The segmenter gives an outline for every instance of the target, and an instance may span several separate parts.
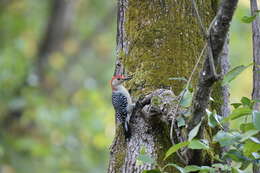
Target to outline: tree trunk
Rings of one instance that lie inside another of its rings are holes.
[[[259,69],[260,61],[260,19],[256,12],[258,9],[258,5],[256,0],[250,0],[251,8],[251,12],[252,16],[255,15],[256,15],[256,19],[252,22],[252,32],[253,38],[252,36],[253,44],[253,60],[254,64],[253,69],[253,87],[252,98],[256,100],[260,100],[260,72],[259,74],[260,67]],[[255,164],[253,166],[253,172],[256,173],[260,173],[260,166]],[[254,110],[260,110],[260,103],[255,103],[254,106]],[[260,134],[258,134],[258,137],[260,137]]]
[[[252,15],[256,15],[256,19],[252,22],[252,28],[253,38],[252,36],[253,44],[253,60],[254,64],[253,69],[253,87],[252,98],[258,100],[256,99],[260,99],[260,72],[259,74],[260,67],[259,69],[260,61],[260,23],[260,19],[256,12],[258,9],[257,1],[255,0],[251,0],[251,7]],[[254,109],[259,110],[260,110],[260,103],[256,103],[254,106]]]
[[[36,62],[37,67],[36,74],[37,72],[37,77],[39,82],[44,89],[49,88],[47,83],[46,85],[45,71],[48,65],[48,57],[53,53],[62,49],[64,41],[70,30],[72,22],[73,17],[73,13],[75,2],[72,0],[54,0],[53,3],[52,7],[51,12],[45,34],[44,35],[42,40],[41,40],[37,56],[38,58]]]
[[[180,165],[184,164],[177,155],[173,156],[165,161],[163,159],[167,150],[172,144],[170,137],[170,120],[174,115],[169,116],[169,111],[166,105],[173,107],[177,99],[172,92],[179,94],[186,84],[184,81],[176,80],[170,80],[170,78],[179,78],[183,77],[188,79],[201,52],[204,45],[204,41],[190,0],[175,1],[155,0],[145,0],[141,1],[133,0],[118,0],[118,20],[117,43],[117,57],[115,74],[125,74],[132,75],[133,79],[126,85],[135,99],[141,98],[141,104],[145,108],[137,109],[132,115],[130,123],[132,135],[129,141],[125,141],[122,131],[121,125],[117,123],[115,138],[111,148],[111,155],[108,172],[111,173],[128,173],[132,172],[137,173],[141,172],[142,170],[154,168],[154,164],[137,164],[136,159],[140,153],[140,149],[144,146],[151,157],[155,159],[159,166],[163,166],[169,163],[176,163]],[[213,0],[210,1],[198,0],[197,3],[201,17],[206,27],[208,27],[216,13],[217,1]],[[205,155],[197,163],[204,165],[212,163],[212,157],[209,155]],[[179,137],[178,131],[174,131],[174,138],[175,144],[185,140],[185,135]],[[192,79],[193,87],[197,84],[198,72],[201,68],[201,62]],[[174,168],[169,168],[168,172],[174,172]],[[186,109],[181,109],[184,113]],[[147,96],[150,92],[152,94]]]

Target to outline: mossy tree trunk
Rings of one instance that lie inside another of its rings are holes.
[[[209,165],[214,162],[211,154],[207,153],[198,158],[186,158],[186,164],[177,154],[164,161],[163,159],[167,150],[172,146],[172,142],[170,138],[170,128],[172,116],[179,116],[175,115],[169,116],[169,107],[174,107],[178,99],[175,95],[179,95],[182,90],[186,85],[186,81],[176,80],[169,80],[172,78],[189,78],[201,52],[205,43],[192,5],[191,0],[181,0],[177,1],[163,0],[118,0],[118,17],[117,40],[117,56],[115,74],[125,74],[133,76],[133,79],[127,83],[127,87],[130,91],[134,99],[140,101],[141,108],[137,108],[132,115],[130,123],[132,135],[130,139],[126,142],[122,132],[121,124],[117,124],[115,138],[111,148],[110,159],[108,173],[139,173],[143,170],[155,168],[154,164],[137,164],[136,160],[142,147],[146,147],[146,152],[162,167],[168,163],[175,163],[181,165],[192,163],[196,160],[196,164],[203,165]],[[207,28],[216,14],[217,8],[217,0],[197,0],[196,2],[204,24]],[[220,86],[216,86],[215,94],[221,98],[228,98],[227,88],[224,89]],[[192,86],[196,86],[201,68],[203,63],[200,63],[192,79]],[[174,142],[177,143],[186,140],[185,134],[180,134],[175,131]],[[209,129],[205,129],[202,135],[211,141],[212,134]],[[169,168],[167,172],[177,172],[173,168]],[[225,101],[218,105],[224,109],[223,105]],[[227,71],[220,68],[219,71],[225,72]],[[226,59],[223,65],[227,67]]]

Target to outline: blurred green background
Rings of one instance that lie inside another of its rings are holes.
[[[42,44],[46,36],[46,31],[51,20],[54,0],[0,0],[0,126],[0,173],[105,173],[108,164],[109,148],[112,141],[114,132],[114,111],[110,102],[110,89],[109,82],[114,68],[116,37],[116,0],[111,1],[101,0],[74,0],[73,4],[67,12],[72,19],[61,43],[54,43],[61,46],[52,50],[48,56],[42,54]],[[240,4],[233,22],[230,35],[230,55],[232,67],[241,64],[249,64],[252,60],[251,25],[242,23],[241,18],[245,15],[249,15],[249,4],[244,0]],[[231,83],[231,102],[239,101],[242,96],[250,97],[252,79],[251,69],[248,69]],[[41,61],[39,57],[47,57],[47,65],[43,65],[44,69],[41,73],[43,79],[38,78],[37,68]]]

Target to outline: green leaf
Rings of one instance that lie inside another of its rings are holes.
[[[199,171],[201,168],[199,166],[193,165],[188,165],[190,166],[186,166],[184,169],[187,173],[192,172]]]
[[[240,130],[244,133],[247,131],[251,130],[255,130],[255,128],[253,124],[254,123],[242,123],[240,126]]]
[[[260,112],[258,111],[253,111],[252,114],[253,118],[253,122],[254,126],[257,130],[260,130]]]
[[[208,116],[208,125],[213,128],[216,126],[217,126],[218,123],[217,122],[212,112],[207,109],[206,108],[206,112]]]
[[[243,155],[240,151],[233,149],[229,150],[229,151],[225,153],[224,158],[230,158],[235,161],[238,162],[242,162],[247,161],[247,158],[243,156]]]
[[[258,138],[254,137],[249,137],[249,139],[255,143],[260,144],[260,140]]]
[[[178,116],[176,120],[177,120],[177,125],[178,127],[182,127],[186,125],[184,118],[182,116]]]
[[[219,143],[222,147],[225,146],[229,146],[233,144],[240,139],[240,136],[238,134],[225,132],[226,131],[220,131],[214,136],[213,140],[216,142],[220,142]]]
[[[211,167],[207,166],[201,166],[201,169],[199,173],[215,173],[215,169]]]
[[[193,149],[199,149],[208,150],[209,148],[208,141],[204,142],[201,141],[196,139],[193,139],[188,146],[188,148]]]
[[[231,169],[231,173],[242,173],[242,171],[237,168],[233,167]]]
[[[255,159],[260,159],[260,155],[259,152],[253,152],[252,154]]]
[[[165,168],[170,166],[174,167],[180,171],[180,173],[186,173],[185,169],[177,165],[177,164],[170,163],[166,165],[166,167],[165,165],[163,169],[165,169]]]
[[[190,143],[187,141],[183,142],[182,142],[172,146],[172,147],[167,150],[164,160],[167,159],[167,158],[178,150],[188,145]]]
[[[161,173],[161,171],[157,169],[154,169],[150,170],[145,170],[141,173]]]
[[[223,171],[227,172],[225,171],[230,171],[230,165],[229,165],[218,163],[214,164],[211,166],[215,168],[216,171],[216,169],[219,170]]]
[[[253,63],[250,64],[246,66],[244,65],[240,65],[234,68],[225,75],[223,79],[222,84],[225,85],[229,83],[233,80],[242,72],[247,68],[253,64]]]
[[[243,161],[239,169],[244,170],[249,166],[251,162],[249,161]]]
[[[151,164],[155,163],[155,160],[148,155],[146,154],[140,154],[137,158],[137,160],[142,161],[140,162]]]
[[[207,108],[206,110],[208,117],[208,125],[213,128],[217,126],[218,125],[219,125],[223,128],[219,120],[220,119],[218,115],[217,116],[216,111],[210,112]]]
[[[241,135],[241,137],[240,141],[243,142],[252,136],[256,135],[259,131],[257,130],[250,130],[246,132]]]
[[[243,23],[250,23],[254,21],[256,17],[256,15],[252,16],[243,16],[241,20]]]
[[[243,104],[239,103],[232,103],[231,105],[236,109],[237,108]]]
[[[183,96],[180,102],[180,105],[184,107],[189,107],[191,104],[192,100],[192,96],[193,94],[189,91],[190,90],[186,88],[186,90],[185,88],[182,92],[184,92],[184,94],[182,93],[179,95],[182,95],[183,94]]]
[[[241,117],[244,116],[248,115],[252,113],[252,110],[250,108],[246,107],[242,107],[240,108],[234,109],[232,113],[227,117],[223,119],[223,122],[228,122],[229,120],[233,120]]]
[[[191,130],[188,136],[188,140],[191,141],[197,134],[201,125],[201,122]]]
[[[248,157],[252,155],[251,154],[254,152],[256,152],[260,151],[260,144],[256,143],[251,140],[247,140],[244,145],[243,150],[244,155]]]
[[[246,97],[242,97],[241,102],[242,104],[247,106],[251,106],[251,100],[250,99]]]

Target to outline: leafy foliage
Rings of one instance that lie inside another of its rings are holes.
[[[197,134],[201,125],[201,123],[202,122],[198,123],[199,124],[195,126],[190,132],[188,136],[188,140],[190,141],[195,137],[196,137]]]
[[[223,127],[226,122],[233,123],[231,122],[239,118],[244,118],[245,115],[251,116],[251,122],[242,122],[239,130],[235,129],[230,129],[229,131],[221,130],[215,135],[212,142],[218,144],[222,147],[228,147],[227,151],[215,156],[217,158],[221,158],[218,160],[222,162],[225,160],[232,160],[233,164],[238,165],[238,163],[242,165],[239,167],[230,167],[229,165],[221,164],[213,164],[212,167],[204,166],[189,165],[185,167],[182,167],[176,164],[171,163],[167,164],[162,168],[154,162],[159,169],[155,171],[159,172],[164,173],[165,168],[169,167],[174,167],[182,173],[186,173],[196,171],[208,173],[215,173],[216,171],[239,172],[246,169],[249,165],[256,164],[260,164],[260,154],[259,156],[260,148],[260,143],[259,139],[254,136],[259,134],[260,130],[257,129],[259,124],[258,121],[259,121],[258,117],[260,113],[256,111],[252,111],[252,104],[254,101],[249,99],[244,96],[239,104],[228,117],[221,121],[220,117],[217,117],[215,111],[211,112],[207,109],[208,118],[210,127],[214,128],[217,126]],[[169,148],[165,155],[164,161],[165,160],[177,152],[177,151],[186,147],[193,150],[214,150],[210,146],[209,141],[202,139],[193,139],[195,138],[201,123],[201,121],[189,134],[189,140],[184,142],[179,143]],[[146,161],[146,163],[151,163],[153,162]]]
[[[256,14],[252,16],[243,16],[241,20],[242,22],[247,23],[251,23],[257,18],[255,17],[259,14]],[[257,10],[256,13],[259,13],[260,11],[260,10]]]
[[[190,143],[187,141],[185,142],[179,143],[173,146],[169,149],[168,150],[166,153],[164,160],[166,159],[171,155],[180,149],[188,145]]]
[[[232,81],[233,80],[241,73],[246,69],[252,65],[253,64],[248,64],[250,65],[245,65],[247,66],[243,65],[237,66],[235,67],[225,75],[222,83],[224,84],[222,85],[225,85]]]

